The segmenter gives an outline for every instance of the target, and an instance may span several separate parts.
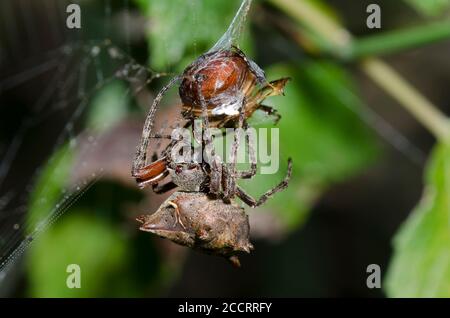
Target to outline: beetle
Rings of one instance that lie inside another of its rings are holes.
[[[141,223],[140,230],[152,233],[181,245],[196,249],[206,253],[225,257],[236,267],[240,267],[238,253],[250,253],[254,248],[249,239],[250,229],[248,217],[243,208],[235,204],[226,204],[222,200],[212,198],[201,192],[191,192],[177,191],[164,202],[154,214],[138,216],[137,221]]]

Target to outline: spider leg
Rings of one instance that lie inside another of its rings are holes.
[[[163,194],[172,190],[176,188],[177,186],[176,184],[171,181],[161,186],[160,186],[157,184],[153,184],[152,186],[152,190],[157,194]]]
[[[140,188],[144,188],[150,184],[156,184],[165,178],[169,173],[167,169],[166,158],[162,157],[161,159],[157,160],[150,164],[138,170],[135,176],[137,183]]]
[[[150,138],[155,139],[171,139],[173,138],[169,135],[161,134],[153,134],[155,135],[150,135],[149,139]]]
[[[244,170],[240,172],[239,173],[239,178],[244,179],[249,179],[256,175],[257,170],[256,151],[255,146],[254,148],[255,142],[254,135],[252,131],[248,130],[248,126],[246,123],[246,144],[247,144],[250,163],[251,165],[249,170]]]
[[[158,185],[158,181],[159,182],[166,178],[169,173],[167,169],[166,156],[163,155],[162,157],[158,158],[158,153],[155,151],[152,155],[152,163],[145,166],[138,170],[134,176],[136,179],[138,186],[142,189],[149,185],[153,185],[153,188]],[[164,138],[162,139],[172,138],[169,136],[159,135],[155,135],[150,138]]]
[[[255,207],[257,206],[257,202],[256,199],[255,199],[244,191],[239,185],[236,190],[236,196],[240,198],[244,203],[251,207]]]
[[[141,169],[143,169],[146,164],[146,160],[147,150],[155,118],[156,113],[158,106],[162,99],[169,89],[177,83],[181,78],[181,76],[176,76],[160,91],[154,100],[145,120],[144,126],[141,138],[135,157],[133,161],[131,174],[135,178],[139,173]]]
[[[221,182],[223,194],[223,201],[226,203],[231,203],[231,201],[228,195],[226,194],[229,192],[228,189],[228,181],[231,176],[230,175],[229,168],[227,164],[226,163],[222,163],[222,173]]]
[[[202,129],[201,125],[199,125],[198,121],[196,122],[193,118],[191,128],[192,126],[194,140],[200,145],[202,145],[202,139],[203,141],[202,133]],[[202,124],[205,125],[205,123]]]
[[[213,135],[213,137],[220,137],[225,138],[227,135],[227,131],[225,130],[221,130],[221,131]]]
[[[245,192],[243,189],[238,186],[236,189],[236,195],[244,202],[251,207],[256,207],[260,206],[266,202],[270,197],[279,192],[287,188],[292,172],[292,161],[290,158],[288,161],[288,167],[287,174],[284,180],[261,196],[258,200],[256,200]]]
[[[236,170],[237,158],[237,154],[239,146],[240,138],[240,133],[244,125],[245,115],[244,104],[245,106],[245,98],[240,108],[239,119],[238,126],[235,132],[234,139],[232,147],[229,168],[229,172],[228,177],[226,181],[227,185],[227,189],[224,193],[224,196],[227,201],[233,198],[235,194],[236,188],[236,177],[237,173]]]
[[[200,100],[202,112],[201,119],[202,117],[203,129],[203,140],[205,148],[205,154],[211,156],[211,158],[207,158],[207,162],[211,162],[208,160],[211,159],[215,157],[215,150],[212,141],[212,136],[209,130],[209,120],[207,106],[205,99],[201,91],[201,83],[202,79],[199,79],[198,91],[198,95]]]
[[[209,128],[209,119],[207,109],[207,105],[203,95],[200,89],[201,85],[198,85],[198,96],[200,97],[200,101],[202,110],[203,134],[203,139],[202,146],[204,143],[206,160],[210,167],[210,188],[209,190],[211,194],[215,194],[217,195],[220,191],[220,186],[222,182],[222,166],[220,157],[215,155],[215,150],[213,142],[213,138]],[[195,128],[194,130],[194,136],[195,134]]]

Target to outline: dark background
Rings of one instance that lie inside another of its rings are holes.
[[[417,203],[422,193],[422,182],[426,156],[434,142],[430,134],[394,101],[377,87],[350,63],[344,65],[354,77],[359,94],[366,104],[421,150],[423,157],[416,160],[392,147],[375,129],[381,153],[377,160],[355,175],[332,185],[320,196],[303,225],[290,230],[277,239],[253,239],[256,249],[251,255],[242,257],[243,268],[235,269],[222,259],[193,252],[174,258],[175,266],[168,266],[165,275],[175,277],[163,287],[153,284],[151,288],[136,289],[130,296],[191,296],[200,297],[233,296],[341,297],[346,296],[369,297],[385,297],[383,290],[371,290],[366,287],[366,269],[369,264],[379,264],[384,275],[392,254],[391,240],[396,231]],[[39,172],[55,149],[59,133],[66,125],[72,112],[79,104],[70,104],[63,110],[45,117],[36,125],[27,127],[27,118],[40,118],[47,105],[40,109],[34,103],[43,93],[54,73],[50,71],[16,82],[8,80],[15,74],[30,71],[47,51],[81,39],[104,38],[101,30],[84,27],[82,31],[71,31],[57,26],[64,21],[63,1],[40,0],[31,2],[19,0],[1,2],[0,109],[0,150],[2,162],[8,159],[8,147],[15,137],[24,133],[23,143],[19,146],[0,188],[0,193],[10,196],[6,208],[1,209],[0,237],[10,239],[10,224],[25,223],[30,195],[33,191],[35,174]],[[448,41],[387,56],[385,60],[444,111],[449,111],[450,92],[447,87],[450,80],[450,66],[448,56],[450,45]],[[251,24],[257,63],[264,68],[293,54],[301,58],[306,54],[297,48],[295,53],[282,51],[290,49],[289,43],[276,50],[277,43],[290,42],[277,31],[266,33],[272,26],[256,21]],[[80,206],[96,206],[93,201],[123,201],[130,197],[136,202],[145,201],[132,184],[113,174],[90,190],[80,201]],[[326,1],[339,15],[353,35],[363,36],[374,32],[365,27],[365,7],[374,1],[343,1]],[[400,1],[377,1],[383,8],[383,31],[397,28],[417,19],[417,13]],[[15,264],[25,269],[13,271],[14,279],[2,293],[6,296],[40,296],[39,292],[29,288],[29,272],[23,261]],[[130,41],[130,54],[141,64],[147,64],[148,49],[145,37],[138,32]],[[138,21],[138,7],[132,2],[127,9],[125,1],[113,1],[112,10],[113,24],[121,24],[120,16],[131,12],[134,22]],[[96,21],[97,25],[109,23],[104,14],[105,2],[92,0],[85,23]],[[131,107],[134,121],[133,131],[138,131],[145,113]],[[123,48],[127,45],[121,33],[107,34]],[[81,134],[84,129],[83,116],[75,122],[74,135]],[[280,13],[267,3],[258,4],[258,10]],[[160,244],[156,238],[149,239],[146,234],[139,234],[143,243]],[[155,91],[163,82],[155,81],[150,88]],[[75,70],[79,61],[76,56],[70,63]],[[123,170],[127,173],[129,166],[124,158]],[[142,268],[143,262],[140,270],[151,272],[152,266]],[[126,275],[135,267],[126,267],[130,270],[116,275]],[[174,253],[184,254],[187,250],[177,249]],[[64,92],[69,96],[76,93],[70,89]],[[116,212],[124,221],[123,212]],[[96,296],[105,296],[101,291]]]

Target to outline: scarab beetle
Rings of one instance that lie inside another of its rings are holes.
[[[284,87],[288,80],[287,77],[269,84],[263,70],[255,63],[246,57],[244,53],[235,46],[230,49],[204,54],[186,68],[183,74],[179,92],[183,107],[185,117],[200,117],[202,113],[201,103],[204,102],[207,106],[207,113],[211,127],[221,127],[235,123],[239,115],[240,108],[244,106],[245,117],[249,118],[258,107],[272,115],[276,112],[269,107],[260,105],[262,101],[269,96],[283,94]],[[255,94],[255,89],[258,85],[263,88]]]

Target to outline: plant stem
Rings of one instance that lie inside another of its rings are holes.
[[[376,58],[367,58],[361,62],[360,66],[365,73],[387,93],[395,99],[412,115],[430,131],[438,140],[450,141],[450,122],[446,116],[434,105],[428,99],[422,95],[404,79],[397,72],[384,62]],[[354,43],[352,35],[347,30],[324,14],[308,1],[302,0],[269,0],[276,6],[284,11],[298,22],[307,27],[314,32],[324,40],[341,52],[337,55],[342,55],[342,52],[348,52]]]
[[[299,22],[313,31],[324,39],[336,49],[342,49],[347,50],[352,42],[352,36],[347,30],[318,10],[309,2],[300,0],[270,0],[273,4],[284,11],[289,15],[295,18]]]
[[[360,66],[366,74],[386,92],[398,101],[402,105],[431,132],[439,139],[444,140],[448,139],[450,135],[450,123],[443,113],[406,81],[395,71],[391,67],[381,60],[374,58],[367,58],[361,62]]]
[[[401,50],[409,49],[431,43],[450,38],[450,21],[443,21],[415,27],[411,27],[404,30],[399,30],[387,32],[359,39],[355,39],[353,43],[352,54],[351,52],[353,58],[363,57],[397,52]]]

